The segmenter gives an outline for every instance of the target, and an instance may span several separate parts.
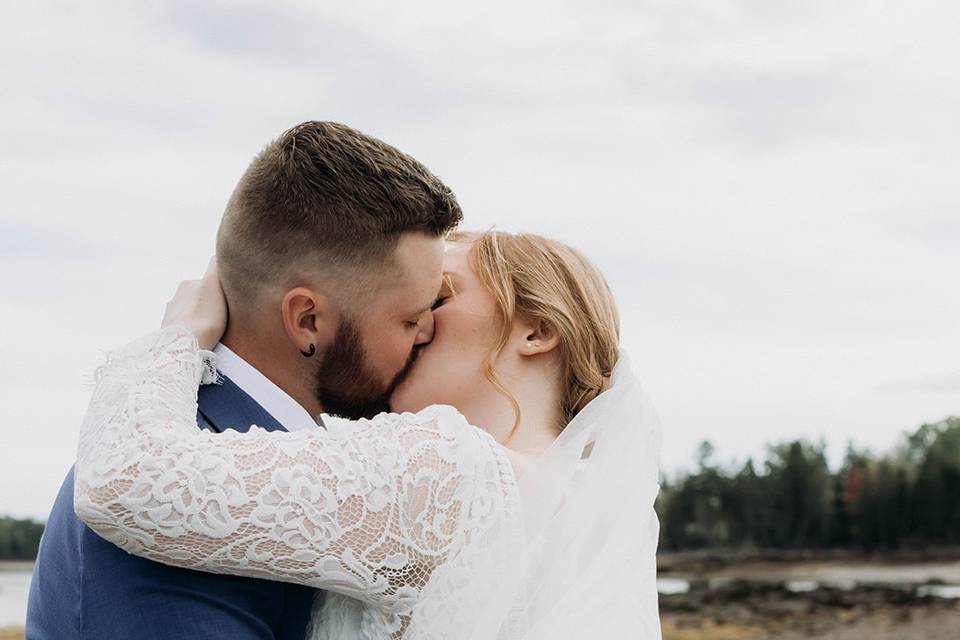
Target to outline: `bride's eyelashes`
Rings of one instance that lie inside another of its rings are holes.
[[[449,296],[442,297],[438,297],[430,307],[430,311],[431,313],[441,306],[443,303]],[[409,320],[405,321],[405,325],[410,329],[416,328],[420,326],[420,320],[419,316],[416,320]]]
[[[445,303],[446,301],[457,293],[454,285],[454,281],[450,274],[444,274],[443,278],[443,282],[436,299],[431,308],[431,312],[435,311]]]

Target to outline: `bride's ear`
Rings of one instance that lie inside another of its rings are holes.
[[[521,323],[522,330],[519,334],[522,338],[517,346],[521,356],[531,356],[551,352],[559,346],[559,334],[550,322],[542,320],[534,320]]]
[[[297,287],[286,292],[281,301],[281,312],[284,329],[293,346],[304,354],[325,350],[335,336],[340,319],[339,313],[328,297],[317,291],[306,287]]]

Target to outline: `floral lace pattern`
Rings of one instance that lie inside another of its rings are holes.
[[[486,433],[473,427],[452,407],[434,406],[416,414],[382,414],[373,419],[305,432],[268,432],[253,426],[246,434],[230,430],[216,435],[196,428],[197,386],[212,377],[193,336],[183,328],[170,326],[111,354],[97,373],[95,390],[82,429],[76,469],[75,509],[82,520],[103,537],[131,553],[164,563],[197,570],[300,583],[349,597],[327,597],[326,611],[316,613],[313,633],[318,637],[449,637],[468,622],[472,603],[463,601],[471,570],[510,560],[509,548],[520,540],[516,481],[504,450]],[[444,585],[428,587],[435,575]]]

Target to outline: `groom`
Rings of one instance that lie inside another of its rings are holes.
[[[201,427],[217,432],[230,428],[246,431],[252,423],[269,430],[322,429],[321,412],[352,418],[369,417],[387,408],[387,400],[414,360],[416,348],[432,339],[432,306],[441,284],[442,238],[461,221],[461,210],[450,190],[418,162],[387,144],[338,123],[306,122],[283,133],[253,160],[228,202],[217,236],[217,261],[231,320],[216,352],[224,383],[200,388],[197,419]],[[46,525],[31,585],[26,626],[27,640],[68,639],[252,639],[303,640],[316,591],[303,586],[178,569],[131,556],[88,530],[73,512],[73,471],[65,480]]]

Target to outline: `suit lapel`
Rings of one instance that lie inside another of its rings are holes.
[[[268,431],[287,431],[284,427],[260,405],[228,378],[222,375],[222,384],[201,385],[198,394],[198,424],[219,433],[227,429],[233,429],[240,432],[246,432],[254,424]]]

